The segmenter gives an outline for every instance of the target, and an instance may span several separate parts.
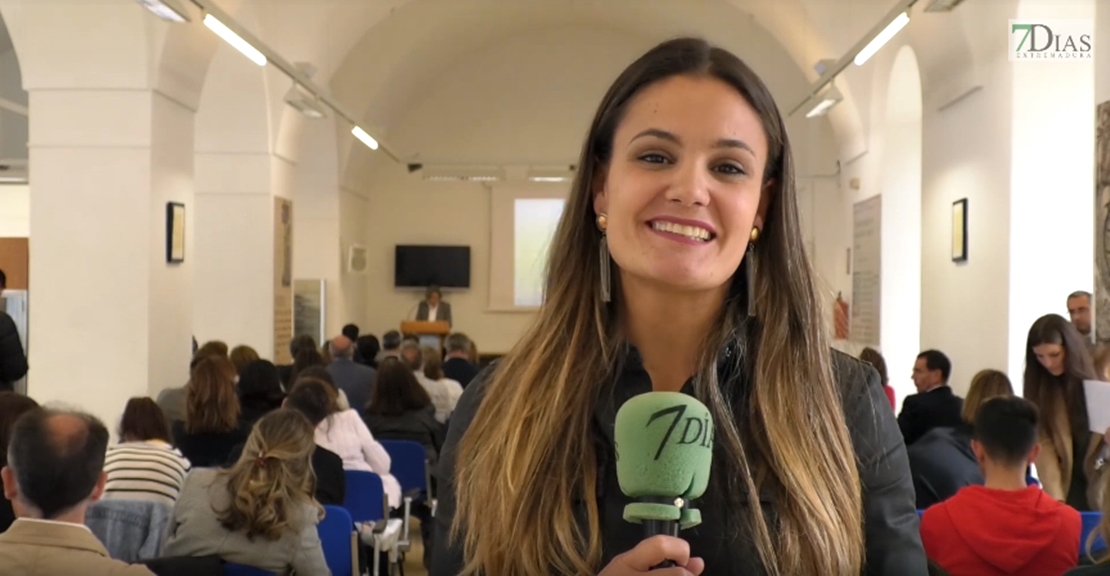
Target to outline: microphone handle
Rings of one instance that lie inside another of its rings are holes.
[[[678,537],[679,533],[679,523],[676,521],[654,520],[643,520],[645,539],[658,535],[665,535],[674,537]],[[651,569],[667,568],[677,566],[672,560],[666,560]]]

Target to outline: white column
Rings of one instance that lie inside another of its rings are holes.
[[[82,407],[114,424],[130,396],[154,395],[159,389],[185,383],[191,347],[192,283],[193,251],[188,243],[194,235],[187,229],[186,260],[181,264],[166,263],[166,202],[184,203],[188,213],[192,207],[193,111],[149,89],[30,89],[30,116],[31,248],[30,338],[37,343],[31,348],[29,393],[41,402],[62,401]]]
[[[1093,282],[1093,207],[1094,99],[1095,60],[1013,61],[1011,159],[1009,375],[1019,389],[1028,330],[1037,318],[1050,312],[1066,315],[1066,296],[1074,290],[1091,290]],[[1064,3],[1024,0],[1018,8],[1019,19],[1095,19],[1095,0],[1074,0]]]

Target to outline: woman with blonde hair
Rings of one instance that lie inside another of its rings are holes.
[[[1024,396],[1038,406],[1040,412],[1039,431],[1041,450],[1034,464],[1044,492],[1080,511],[1099,510],[1101,503],[1101,483],[1099,479],[1103,469],[1099,462],[1099,455],[1108,434],[1091,433],[1083,381],[1094,379],[1095,373],[1086,343],[1071,322],[1056,314],[1048,314],[1035,321],[1028,332],[1024,377]]]
[[[697,39],[675,39],[656,46],[625,70],[607,92],[593,121],[577,165],[579,169],[549,252],[545,298],[532,327],[496,366],[470,384],[454,412],[440,463],[433,576],[640,575],[667,559],[677,566],[650,572],[662,576],[695,573],[847,576],[874,575],[924,576],[927,572],[904,445],[878,378],[859,361],[832,351],[799,221],[793,159],[783,118],[763,81],[733,54]],[[625,399],[654,390],[688,393],[712,412],[715,441],[709,489],[696,503],[703,523],[678,537],[643,538],[643,527],[623,520],[627,498],[617,484],[613,431],[615,415]]]
[[[316,527],[323,516],[323,509],[313,498],[316,480],[311,465],[311,456],[315,448],[312,426],[301,412],[281,408],[260,419],[248,439],[239,460],[228,470],[196,470],[189,475],[175,507],[169,533],[163,552],[164,556],[217,556],[227,562],[252,566],[278,574],[329,575]]]
[[[246,440],[249,430],[240,423],[240,405],[236,390],[236,381],[238,377],[233,364],[226,357],[211,355],[200,360],[194,368],[189,382],[186,387],[186,404],[185,421],[175,421],[172,426],[174,441],[184,456],[196,467],[222,466],[226,464],[232,448]]]
[[[984,479],[975,455],[971,447],[972,425],[977,410],[986,401],[996,397],[1008,397],[1013,395],[1012,385],[1008,377],[999,370],[988,369],[978,372],[973,378],[961,414],[962,422],[956,427],[945,426],[932,428],[906,449],[908,456],[915,489],[916,505],[920,511],[954,496],[964,486],[984,484]]]

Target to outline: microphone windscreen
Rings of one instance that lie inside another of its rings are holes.
[[[623,493],[633,498],[683,498],[687,500],[700,497],[706,490],[711,469],[713,445],[713,423],[709,409],[698,400],[686,394],[671,392],[650,392],[635,396],[624,403],[616,415],[615,432],[618,482]]]

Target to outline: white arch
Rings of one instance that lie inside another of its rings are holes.
[[[921,344],[922,242],[922,93],[920,72],[913,47],[906,45],[899,49],[891,70],[886,97],[883,130],[883,151],[881,155],[882,236],[881,255],[881,348],[890,369],[890,381],[899,400],[915,391],[908,376]]]

